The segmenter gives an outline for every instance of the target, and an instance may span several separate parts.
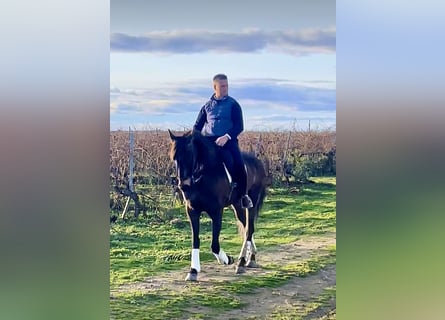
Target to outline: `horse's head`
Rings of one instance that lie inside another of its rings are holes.
[[[176,136],[169,130],[168,130],[171,140],[170,158],[175,164],[178,181],[178,186],[184,191],[185,191],[192,186],[193,182],[192,175],[193,177],[194,157],[195,151],[191,140],[192,138],[190,132],[186,132],[185,134]]]
[[[204,167],[210,167],[214,164],[215,151],[215,147],[205,140],[201,133],[196,131],[189,131],[181,135],[176,136],[169,130],[168,130],[171,140],[170,158],[175,164],[179,187],[184,191],[188,190],[201,179]]]

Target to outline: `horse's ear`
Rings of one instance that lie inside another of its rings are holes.
[[[172,141],[176,140],[177,138],[177,136],[176,136],[172,133],[170,129],[168,129],[169,134]]]

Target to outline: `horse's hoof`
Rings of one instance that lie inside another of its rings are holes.
[[[187,275],[185,279],[185,281],[197,281],[197,278],[198,274],[196,270],[195,269],[191,269],[191,270]]]
[[[234,258],[232,256],[228,256],[228,265],[230,265],[234,263]]]
[[[188,273],[185,279],[185,281],[197,281],[197,274],[189,273]]]
[[[237,266],[235,269],[235,274],[241,274],[246,272],[246,270],[244,266]]]
[[[246,267],[251,268],[260,268],[260,265],[255,262],[257,261],[250,260],[246,265]]]

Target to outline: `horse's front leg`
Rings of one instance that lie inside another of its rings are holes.
[[[229,265],[234,263],[233,257],[227,255],[220,247],[219,239],[220,233],[222,226],[222,220],[223,208],[215,211],[209,214],[209,215],[212,220],[212,236],[211,249],[218,262],[221,264]]]
[[[190,271],[187,275],[185,279],[187,281],[197,281],[198,272],[201,272],[200,261],[199,251],[200,245],[199,233],[200,223],[200,218],[201,212],[187,207],[186,209],[190,224],[192,233],[192,243],[191,262],[191,266]]]

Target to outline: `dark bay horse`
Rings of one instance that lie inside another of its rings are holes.
[[[196,131],[190,131],[180,136],[176,136],[169,130],[171,141],[170,159],[175,162],[178,180],[178,186],[183,194],[185,201],[186,212],[192,229],[192,243],[191,268],[185,280],[196,281],[200,266],[199,252],[200,244],[199,232],[201,212],[206,212],[212,220],[212,233],[211,250],[220,264],[230,265],[234,263],[233,257],[227,254],[220,248],[219,237],[221,229],[223,209],[228,206],[232,207],[240,227],[240,232],[244,239],[236,267],[236,273],[245,273],[245,267],[258,267],[255,258],[257,251],[253,238],[253,234],[255,230],[254,225],[266,194],[266,173],[262,162],[254,156],[243,153],[243,157],[247,172],[247,179],[248,193],[254,205],[251,209],[243,209],[241,205],[240,194],[237,188],[232,189],[230,176],[224,163],[221,148]]]

